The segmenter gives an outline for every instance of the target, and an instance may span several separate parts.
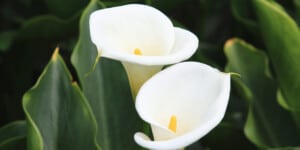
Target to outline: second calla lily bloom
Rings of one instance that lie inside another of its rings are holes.
[[[138,93],[136,100],[136,108],[139,115],[142,119],[151,125],[154,140],[151,140],[148,136],[143,133],[136,133],[134,137],[135,141],[140,145],[146,148],[160,150],[173,150],[183,148],[195,142],[206,134],[216,126],[223,118],[228,103],[230,90],[230,74],[220,72],[220,71],[204,64],[196,62],[183,62],[170,67],[158,73],[151,78],[143,85]]]
[[[98,50],[101,54],[101,56],[120,61],[122,62],[126,70],[134,96],[143,83],[154,74],[161,70],[163,65],[176,63],[182,61],[191,57],[198,47],[198,38],[192,33],[182,28],[174,27],[170,19],[157,9],[146,5],[135,4],[126,5],[104,9],[93,12],[90,17],[90,33],[92,42],[96,45]]]

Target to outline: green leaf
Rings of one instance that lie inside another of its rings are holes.
[[[102,0],[100,5],[104,5],[108,8],[110,7],[114,7],[128,4],[133,3],[141,3],[142,0],[113,0],[115,1],[109,0]]]
[[[6,52],[10,47],[13,41],[16,34],[16,31],[3,31],[5,32],[1,32],[0,35],[0,52]]]
[[[24,121],[15,121],[13,122],[8,124],[0,128],[0,149],[3,150],[14,150],[25,149],[25,145],[26,129],[26,122]]]
[[[283,97],[288,107],[287,108],[294,111],[300,111],[300,103],[299,99],[300,95],[300,77],[299,79],[300,71],[300,49],[299,51],[300,43],[300,32],[298,27],[294,20],[286,13],[282,7],[275,2],[263,0],[253,0],[254,4],[256,13],[259,20],[259,24],[261,28],[261,31],[273,65],[279,85],[280,90]],[[298,114],[298,119],[300,119],[299,116]]]
[[[246,28],[247,29],[253,32],[254,30],[255,32],[258,28],[258,23],[251,19],[252,16],[251,15],[252,11],[251,13],[252,8],[251,1],[249,0],[242,1],[238,0],[231,0],[231,9],[232,13],[235,18],[236,19],[243,24]]]
[[[61,19],[55,16],[51,15],[43,15],[32,18],[23,23],[22,26],[20,30],[17,35],[18,38],[27,40],[30,39],[45,39],[50,40],[48,39],[53,39],[57,40],[58,39],[65,38],[66,36],[74,34],[75,31],[76,33],[78,20],[79,18],[79,14],[75,14],[72,18],[66,19]]]
[[[219,149],[226,150],[230,150],[233,148],[233,144],[235,149],[251,150],[255,149],[254,145],[250,144],[243,133],[243,131],[232,126],[232,125],[225,123],[221,123],[214,129],[202,139],[200,141],[206,148],[218,150]]]
[[[231,7],[231,11],[234,18],[237,22],[235,25],[236,27],[233,28],[235,35],[238,35],[251,40],[258,44],[262,43],[262,38],[260,34],[260,30],[257,19],[255,18],[255,14],[253,9],[252,0],[242,0],[244,1],[238,0],[231,0],[230,2]]]
[[[89,15],[94,11],[101,8],[98,4],[96,0],[92,0],[85,10],[80,21],[80,35],[79,40],[73,52],[71,59],[80,79],[83,91],[92,107],[92,108],[97,120],[99,130],[98,135],[98,140],[102,148],[106,150],[113,150],[117,149],[128,150],[138,149],[138,148],[133,139],[134,133],[142,129],[142,123],[138,117],[134,108],[134,104],[130,94],[130,90],[125,71],[119,62],[113,61],[101,57],[99,62],[96,61],[98,53],[95,45],[91,42],[89,28]]]
[[[299,25],[300,21],[300,0],[293,0],[293,2],[295,9],[295,19]]]
[[[90,1],[86,0],[45,0],[46,5],[47,7],[50,11],[51,12],[57,16],[61,18],[68,18],[72,16],[82,9]]]
[[[240,74],[241,78],[234,77],[233,80],[243,83],[248,88],[251,93],[249,97],[249,108],[247,120],[245,126],[244,131],[248,139],[261,148],[267,148],[283,146],[294,146],[299,144],[300,138],[295,123],[288,112],[278,105],[276,98],[276,94],[277,86],[271,76],[268,67],[268,60],[266,55],[262,51],[258,51],[257,49],[241,40],[237,39],[230,39],[225,46],[225,52],[228,59],[226,70],[230,72],[235,72]]]
[[[145,0],[145,2],[149,5],[153,5],[154,7],[159,9],[160,10],[164,10],[166,11],[174,9],[179,6],[183,6],[184,3],[191,1],[192,0],[180,0],[164,1],[149,0]]]
[[[35,85],[23,96],[23,106],[28,123],[27,146],[28,150],[75,150],[90,149],[88,150],[100,149],[96,141],[96,133],[97,131],[96,122],[89,105],[87,101],[79,89],[79,88],[75,82],[72,83],[72,79],[70,74],[57,50],[56,50],[47,66]]]

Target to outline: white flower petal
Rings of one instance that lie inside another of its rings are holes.
[[[141,118],[156,128],[162,128],[159,130],[168,130],[169,118],[174,114],[177,118],[177,130],[174,136],[169,139],[155,141],[151,141],[143,138],[138,138],[140,134],[136,135],[135,139],[137,143],[147,148],[154,149],[178,149],[186,146],[194,142],[202,137],[206,134],[218,124],[224,116],[229,97],[230,85],[230,75],[221,72],[211,67],[201,63],[193,62],[185,62],[170,67],[158,73],[148,80],[142,87],[137,95],[136,104],[136,108]],[[158,135],[167,136],[169,131],[159,131],[163,133],[154,133],[154,139],[154,140],[161,139],[161,137],[155,137]]]
[[[168,17],[158,10],[150,6],[138,4],[131,4],[127,5],[104,9],[93,12],[90,17],[90,32],[92,41],[96,46],[102,57],[106,57],[112,59],[121,61],[125,67],[130,82],[133,95],[135,97],[137,92],[144,81],[145,81],[161,69],[164,65],[178,63],[191,57],[198,47],[198,38],[192,33],[184,29],[173,27],[172,23]]]
[[[174,41],[174,33],[173,26],[170,20],[163,13],[156,9],[152,7],[146,5],[134,4],[127,5],[104,9],[97,11],[93,12],[90,18],[90,23],[91,37],[93,42],[97,45],[98,49],[103,50],[103,56],[110,56],[115,54],[113,53],[120,53],[133,54],[133,50],[137,48],[141,50],[143,55],[150,56],[165,55],[169,53],[173,45]]]
[[[198,47],[198,38],[192,33],[184,29],[174,27],[169,19],[157,9],[144,5],[132,4],[100,10],[94,12],[90,17],[90,28],[91,38],[93,42],[97,47],[103,57],[105,57],[126,62],[134,63],[142,65],[163,65],[177,63],[191,57]],[[133,52],[136,48],[140,49],[143,55],[134,55]]]
[[[105,57],[112,58],[110,59],[120,60],[126,62],[136,63],[136,64],[152,66],[155,65],[165,65],[172,64],[180,62],[189,58],[194,54],[198,47],[198,42],[199,44],[198,38],[192,33],[184,29],[179,28],[175,27],[174,29],[175,33],[175,42],[173,46],[169,55],[159,56],[146,56],[144,55],[140,56],[124,53],[110,52],[112,53],[106,53],[106,56],[102,55]]]

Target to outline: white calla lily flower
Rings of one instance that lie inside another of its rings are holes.
[[[138,93],[136,100],[136,108],[139,115],[142,119],[151,125],[154,140],[151,140],[148,136],[143,133],[139,132],[134,135],[135,142],[145,148],[161,150],[181,149],[195,142],[201,138],[214,128],[221,121],[224,116],[229,99],[230,89],[230,74],[221,72],[207,65],[197,62],[184,62],[172,66],[161,71],[145,82]]]
[[[126,70],[134,96],[143,83],[154,74],[161,70],[163,65],[176,63],[182,61],[191,57],[198,47],[198,38],[192,33],[184,29],[174,27],[170,19],[157,9],[146,5],[136,4],[129,4],[127,5],[103,9],[93,12],[90,17],[90,28],[91,40],[96,46],[101,56],[120,61],[122,62]]]

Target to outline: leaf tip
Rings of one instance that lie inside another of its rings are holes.
[[[230,72],[228,73],[232,76],[235,76],[241,78],[241,74],[234,72]]]
[[[55,61],[56,61],[59,54],[59,47],[57,46],[54,51],[52,55],[52,60]]]
[[[227,40],[224,47],[226,48],[232,45],[237,39],[238,38],[232,38],[228,40]]]

